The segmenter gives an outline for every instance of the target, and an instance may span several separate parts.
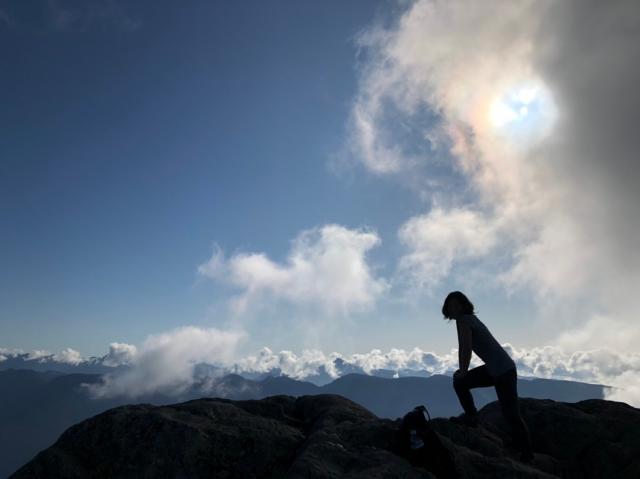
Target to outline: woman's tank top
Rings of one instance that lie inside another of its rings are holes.
[[[516,367],[514,362],[493,336],[485,325],[473,314],[466,314],[461,316],[458,320],[469,325],[472,332],[472,350],[486,365],[491,376],[495,377]]]

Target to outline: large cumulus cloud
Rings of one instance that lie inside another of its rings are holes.
[[[367,261],[367,252],[381,243],[378,235],[373,231],[362,229],[349,229],[340,225],[330,224],[300,232],[292,242],[286,261],[282,263],[275,262],[263,253],[241,253],[225,258],[221,250],[217,249],[209,260],[198,268],[200,274],[237,288],[239,292],[230,303],[235,313],[243,313],[249,308],[265,301],[281,301],[295,305],[311,305],[330,315],[370,310],[387,288],[386,280],[377,277]]]
[[[640,173],[637,158],[640,140],[635,131],[640,110],[640,64],[636,53],[640,38],[640,6],[637,2],[547,1],[492,2],[419,0],[411,3],[392,26],[375,26],[362,33],[358,42],[366,55],[362,65],[359,91],[353,105],[350,126],[351,147],[366,168],[378,175],[394,175],[402,179],[420,174],[439,181],[423,182],[422,196],[428,199],[431,208],[406,222],[398,232],[407,249],[399,269],[415,282],[430,285],[446,277],[455,265],[484,257],[483,267],[500,257],[496,282],[506,292],[528,290],[536,298],[547,341],[577,349],[606,347],[633,350],[640,339],[632,299],[640,286],[640,256],[635,253],[640,232],[640,191],[635,184]],[[399,121],[415,130],[416,136],[432,153],[416,154],[416,147],[396,132]],[[441,177],[442,158],[448,158],[449,176]],[[452,177],[465,180],[452,189]]]

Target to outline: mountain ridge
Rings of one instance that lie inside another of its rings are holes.
[[[453,460],[448,469],[435,464],[422,449],[417,457],[408,455],[399,440],[400,421],[380,418],[356,403],[338,395],[322,394],[311,396],[272,396],[259,400],[236,401],[218,398],[206,398],[165,406],[143,404],[122,406],[109,410],[69,428],[55,443],[13,474],[10,479],[62,477],[73,479],[119,477],[187,477],[196,479],[204,477],[318,479],[345,477],[352,478],[487,478],[494,477],[592,479],[607,477],[635,479],[640,471],[640,411],[623,403],[595,399],[572,403],[533,399],[521,399],[522,414],[531,429],[535,458],[529,465],[519,462],[517,453],[510,445],[510,436],[497,402],[490,403],[479,411],[480,427],[470,428],[443,418],[429,422]]]
[[[0,388],[4,393],[0,398],[0,444],[0,477],[4,477],[32,458],[37,452],[51,445],[66,428],[89,417],[114,407],[133,402],[146,402],[157,405],[168,404],[203,397],[214,396],[248,400],[283,394],[293,396],[327,393],[339,394],[359,403],[379,416],[393,419],[402,415],[417,404],[426,404],[433,417],[458,414],[460,410],[448,376],[432,376],[428,378],[403,378],[389,379],[356,374],[344,376],[338,380],[323,386],[282,376],[265,378],[261,381],[253,381],[238,375],[229,375],[213,380],[205,378],[180,397],[159,394],[136,397],[92,398],[84,384],[97,384],[101,379],[101,375],[72,374],[66,375],[56,372],[42,373],[25,370],[0,371]],[[574,401],[595,397],[603,398],[603,387],[577,383],[542,380],[540,381],[519,381],[521,394],[567,401]],[[477,404],[481,406],[495,399],[493,388],[474,391]]]

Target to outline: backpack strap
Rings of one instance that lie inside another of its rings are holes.
[[[431,421],[431,418],[427,408],[423,405],[419,405],[414,408],[414,411],[420,411],[427,414],[428,421]]]

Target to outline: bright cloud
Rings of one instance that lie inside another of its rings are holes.
[[[351,230],[338,225],[327,225],[302,232],[294,239],[286,261],[282,264],[275,262],[262,253],[239,253],[225,260],[222,251],[217,250],[209,261],[198,268],[200,274],[232,285],[242,291],[231,303],[237,314],[246,311],[249,306],[265,299],[283,300],[291,304],[320,306],[328,314],[338,313],[346,314],[356,311],[365,311],[371,308],[388,286],[384,280],[376,277],[367,262],[366,253],[379,244],[380,240],[375,232],[361,229]]]
[[[411,350],[392,348],[387,352],[377,349],[364,353],[345,355],[335,352],[326,354],[318,350],[304,350],[300,355],[290,351],[274,352],[268,348],[263,348],[257,356],[248,356],[236,362],[233,371],[241,373],[267,373],[276,370],[287,376],[298,379],[303,379],[324,373],[333,378],[340,377],[344,372],[335,360],[340,360],[350,366],[347,372],[354,370],[369,374],[377,370],[385,370],[401,372],[405,375],[420,371],[432,374],[450,374],[458,368],[458,355],[455,349],[445,354],[438,354],[415,347]],[[504,344],[506,349],[517,364],[518,372],[521,376],[581,381],[613,386],[607,393],[607,399],[623,401],[636,406],[640,406],[640,391],[637,386],[640,382],[640,353],[624,353],[602,348],[569,353],[559,347],[551,346],[528,349],[518,349],[508,344]],[[480,365],[475,355],[472,361],[472,366]]]
[[[456,208],[448,210],[434,208],[427,214],[411,218],[399,229],[399,238],[410,252],[401,258],[399,268],[402,274],[408,274],[412,284],[419,286],[433,286],[449,274],[454,260],[481,257],[487,254],[497,243],[496,228],[480,214],[470,210]]]
[[[490,260],[494,251],[511,261],[495,278],[507,291],[523,288],[534,292],[551,338],[559,332],[572,332],[573,346],[580,348],[632,348],[640,339],[640,330],[628,301],[640,287],[640,258],[635,252],[640,231],[640,190],[632,179],[639,177],[637,157],[640,139],[635,131],[640,103],[637,81],[640,64],[630,61],[640,41],[640,14],[637,2],[598,3],[537,1],[493,2],[419,0],[411,3],[392,27],[374,27],[360,35],[359,46],[367,53],[351,115],[351,145],[366,168],[378,175],[409,171],[429,175],[436,166],[436,155],[418,157],[395,131],[398,121],[414,125],[430,148],[449,155],[451,175],[463,175],[467,186],[452,190],[448,182],[430,182],[421,196],[431,199],[432,210],[407,220],[398,233],[407,250],[399,269],[412,272],[414,283],[429,287],[446,277],[454,264],[480,258]],[[435,120],[420,124],[420,112],[431,111]],[[611,330],[604,336],[594,333],[605,330],[602,318]],[[594,334],[577,334],[583,327]]]
[[[84,361],[84,360],[80,352],[70,348],[67,348],[56,354],[53,357],[54,360],[61,363],[65,363],[75,365],[79,364]]]
[[[5,361],[10,357],[14,357],[21,354],[24,354],[24,351],[19,349],[12,349],[0,347],[0,362]]]
[[[103,364],[107,366],[114,367],[128,365],[130,365],[137,353],[137,349],[135,345],[123,343],[114,342],[109,345],[109,352],[103,359]]]
[[[339,373],[335,368],[333,361],[341,355],[336,353],[325,355],[321,350],[305,350],[298,355],[291,351],[285,350],[275,353],[269,347],[265,347],[260,350],[259,354],[255,356],[251,355],[243,358],[236,362],[234,366],[234,371],[238,373],[268,373],[275,370],[279,370],[284,375],[298,379],[303,379],[317,374],[324,369],[330,377],[339,377]]]
[[[14,349],[0,348],[0,362],[5,361],[8,359],[20,358],[25,361],[36,361],[40,363],[57,363],[75,366],[83,362],[88,360],[82,356],[80,352],[70,348],[66,348],[55,354],[45,350],[35,350],[30,352],[26,352],[21,349]]]
[[[419,347],[407,352],[405,350],[393,348],[386,353],[378,349],[365,353],[357,353],[350,355],[345,355],[335,352],[327,354],[320,350],[304,350],[299,354],[286,350],[275,352],[265,346],[257,356],[249,356],[241,359],[235,363],[234,370],[239,373],[267,373],[277,370],[287,376],[298,379],[303,379],[324,373],[333,378],[339,377],[344,373],[335,361],[340,360],[356,370],[368,374],[379,369],[385,369],[395,371],[403,370],[426,371],[432,374],[442,374],[454,371],[457,367],[457,351],[447,355],[438,356],[433,353],[422,351]]]
[[[129,368],[105,375],[102,383],[87,386],[95,397],[127,396],[134,397],[156,393],[163,393],[171,395],[178,395],[188,389],[195,382],[194,373],[197,365],[203,363],[218,365],[228,362],[232,359],[238,345],[245,337],[245,333],[241,331],[225,331],[212,328],[207,329],[190,326],[148,337],[139,348],[135,348],[111,345],[110,350],[127,351],[131,354]]]

